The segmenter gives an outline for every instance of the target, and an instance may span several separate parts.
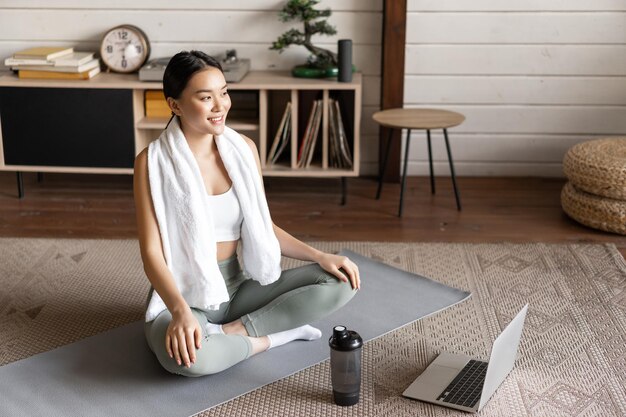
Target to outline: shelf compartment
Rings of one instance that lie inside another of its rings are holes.
[[[282,133],[278,131],[280,127],[282,118],[285,113],[287,104],[291,102],[291,92],[287,90],[272,91],[268,91],[265,95],[268,110],[265,115],[265,119],[267,132],[265,149],[261,153],[261,157],[262,167],[268,166],[272,166],[269,154],[273,146],[276,139],[276,135]],[[292,133],[286,139],[285,147],[281,153],[276,163],[278,164],[284,160],[288,160],[290,165],[291,153],[291,139]],[[293,113],[291,113],[289,124],[283,126],[284,129],[291,130],[291,117],[293,117]],[[278,142],[282,143],[280,137]],[[293,103],[291,105],[293,111]]]
[[[293,169],[299,171],[305,171],[312,168],[317,165],[323,168],[323,154],[325,133],[324,129],[326,125],[325,117],[327,113],[326,109],[328,93],[327,90],[302,90],[298,91],[299,104],[298,109],[298,118],[300,122],[297,131],[296,141],[297,147],[297,152]],[[298,157],[302,157],[306,162],[306,156],[303,150],[303,144],[308,128],[309,123],[311,122],[311,136],[315,131],[315,120],[313,113],[314,103],[318,100],[320,101],[318,126],[315,138],[311,137],[309,140],[315,142],[306,147],[314,146],[308,151],[311,159],[311,165],[308,167],[298,165]]]

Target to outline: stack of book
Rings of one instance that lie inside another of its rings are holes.
[[[346,169],[352,168],[352,157],[340,111],[340,107],[338,101],[333,99],[329,99],[329,166]]]
[[[168,105],[162,90],[147,90],[145,93],[145,116],[150,117],[169,118],[171,115],[171,110]]]
[[[280,156],[287,147],[287,144],[290,143],[291,133],[291,102],[288,102],[283,113],[283,115],[267,158],[270,164],[275,164]]]
[[[56,79],[75,79],[82,80],[89,79],[100,73],[100,64],[99,59],[94,58],[94,52],[75,52],[73,47],[36,47],[17,52],[5,60],[5,65],[18,72],[19,78]]]
[[[299,169],[309,167],[313,156],[321,122],[322,114],[322,100],[314,100],[303,137],[300,143],[300,147],[297,160]]]

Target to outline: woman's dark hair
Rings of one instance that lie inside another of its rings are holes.
[[[193,50],[191,51],[182,51],[173,56],[170,60],[164,72],[163,81],[163,91],[165,98],[171,97],[175,99],[179,98],[186,86],[189,80],[195,73],[208,67],[214,67],[218,69],[223,73],[223,70],[219,61],[201,51]],[[174,112],[166,125],[166,130],[174,117]]]
[[[175,99],[179,98],[186,86],[189,80],[195,73],[208,67],[213,67],[218,68],[223,74],[223,70],[219,61],[203,52],[195,50],[190,51],[182,51],[173,56],[166,67],[163,78],[163,90],[165,98],[171,97]]]

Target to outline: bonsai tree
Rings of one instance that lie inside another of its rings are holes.
[[[280,54],[291,45],[301,45],[311,52],[307,62],[310,67],[320,68],[337,67],[337,54],[326,49],[314,46],[311,41],[312,36],[317,34],[326,35],[332,35],[336,34],[335,28],[328,24],[326,20],[332,13],[330,9],[320,10],[313,9],[320,0],[288,0],[286,4],[279,14],[280,21],[287,22],[295,20],[304,23],[304,33],[296,29],[291,29],[284,33],[275,41],[269,49],[274,50],[278,50]]]

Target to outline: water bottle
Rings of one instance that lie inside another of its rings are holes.
[[[361,378],[361,358],[363,341],[359,334],[355,331],[349,330],[344,326],[334,326],[333,333],[329,340],[330,350],[331,377],[332,383],[334,400],[337,405],[344,406],[351,406],[359,403],[359,397]]]

